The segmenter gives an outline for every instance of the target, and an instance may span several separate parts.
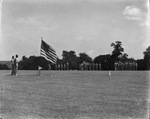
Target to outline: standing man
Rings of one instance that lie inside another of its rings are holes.
[[[15,66],[14,61],[14,57],[13,55],[11,60],[12,70],[11,75],[15,75]]]
[[[18,69],[18,56],[17,54],[14,60],[15,68],[15,74],[17,77]]]

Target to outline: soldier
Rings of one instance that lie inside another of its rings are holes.
[[[125,63],[121,62],[121,70],[124,70],[124,64]]]
[[[94,66],[95,67],[93,62],[92,64],[92,70],[95,70]]]
[[[69,63],[67,61],[67,70],[69,70]]]
[[[64,66],[64,70],[66,70],[66,64],[64,64],[63,68]]]
[[[135,62],[135,70],[137,70],[138,66],[137,62]]]
[[[57,70],[57,64],[55,64],[55,70]]]
[[[60,70],[60,64],[58,64],[58,70]]]
[[[85,62],[85,70],[89,69],[88,68],[87,66],[88,64],[89,63]]]
[[[130,62],[130,70],[134,70],[134,62]]]
[[[117,62],[115,62],[115,70],[119,70],[117,68]]]
[[[91,70],[91,62],[89,65],[89,70]]]
[[[63,70],[63,64],[60,64],[60,70]]]
[[[18,56],[17,54],[14,60],[14,64],[15,74],[17,77],[18,73],[17,75],[18,71]]]
[[[101,70],[101,63],[98,64],[98,69]]]
[[[127,62],[125,62],[125,70],[127,70]]]
[[[125,62],[123,62],[122,67],[123,65],[123,70],[125,70]]]
[[[96,62],[95,68],[96,66],[96,70],[98,70],[98,64]]]
[[[85,70],[85,63],[83,61],[83,70]]]
[[[13,55],[11,60],[12,70],[11,75],[15,75],[15,70],[14,61],[14,57]]]
[[[51,70],[51,65],[49,63],[49,70]]]
[[[83,63],[81,63],[80,66],[81,70],[83,70]]]
[[[118,71],[119,70],[121,70],[121,61],[119,61]]]

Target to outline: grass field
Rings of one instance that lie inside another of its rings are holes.
[[[108,75],[108,71],[42,71],[40,76],[37,76],[37,71],[19,71],[18,76],[10,76],[10,71],[0,71],[0,115],[2,119],[148,119],[149,95],[149,77],[148,75],[150,72],[146,71],[112,71],[110,78]]]

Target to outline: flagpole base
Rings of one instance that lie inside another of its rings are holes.
[[[40,70],[37,71],[37,76],[40,76]]]

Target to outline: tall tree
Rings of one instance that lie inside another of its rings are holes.
[[[10,68],[5,64],[0,64],[0,70],[8,70]]]
[[[88,63],[92,63],[92,59],[88,54],[84,53],[79,53],[80,64],[81,63],[85,62],[84,61]]]
[[[101,64],[101,69],[103,70],[107,70],[112,69],[110,70],[114,69],[114,67],[111,61],[111,57],[110,56],[112,55],[108,54],[105,54],[107,55],[100,55],[94,58],[94,63]]]
[[[75,51],[68,51],[70,52],[66,51],[63,51],[62,55],[63,59],[62,57],[62,62],[67,63],[68,61],[69,65],[69,68],[72,70],[77,70],[78,68],[79,59],[76,55]]]
[[[119,56],[119,60],[123,62],[128,61],[128,54],[126,53],[124,53]]]
[[[22,56],[21,62],[20,60],[19,63],[19,67],[17,67],[21,70],[26,70],[27,69],[27,65],[26,67],[28,60],[29,59],[25,56]]]
[[[145,70],[144,67],[143,63],[144,65],[144,59],[138,59],[137,62],[138,67],[136,68],[139,70]]]
[[[115,43],[111,43],[111,47],[115,48],[114,49],[112,52],[112,58],[115,60],[113,61],[118,61],[119,60],[119,56],[124,52],[124,48],[122,46],[122,42],[120,41],[116,41]]]
[[[23,56],[21,61],[19,63],[19,69],[22,70],[37,70],[39,65],[40,67],[41,65],[42,69],[43,69],[47,70],[48,68],[48,62],[45,58],[38,56],[39,57],[35,56],[31,56],[28,58],[24,56]]]
[[[144,69],[149,70],[150,68],[150,46],[146,49],[147,50],[143,52],[144,56],[144,62],[143,60]]]

